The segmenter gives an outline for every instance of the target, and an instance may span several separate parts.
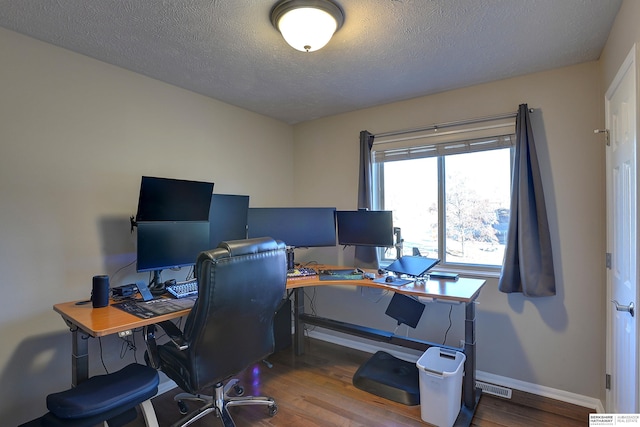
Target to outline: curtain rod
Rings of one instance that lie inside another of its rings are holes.
[[[375,138],[393,136],[405,134],[432,130],[436,130],[449,127],[478,123],[488,121],[498,120],[516,117],[517,113],[516,112],[478,118],[456,121],[442,123],[419,128],[404,130],[381,133],[373,135]],[[534,112],[534,108],[529,108],[530,113]]]

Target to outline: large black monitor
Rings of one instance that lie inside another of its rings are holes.
[[[210,230],[210,238],[211,248],[217,247],[219,243],[224,241],[246,239],[247,237],[247,227],[249,203],[249,196],[240,195],[218,194],[212,194],[209,218]]]
[[[335,208],[319,207],[312,207],[285,208],[276,207],[272,208],[249,208],[248,215],[248,238],[268,236],[284,242],[287,246],[300,248],[336,246],[336,238]]]
[[[210,249],[209,226],[208,221],[156,221],[152,222],[138,222],[137,227],[137,271],[158,271],[167,269],[194,265],[197,257],[200,252]]]
[[[394,237],[393,228],[392,211],[378,211],[359,210],[355,211],[336,211],[338,242],[341,245],[389,247],[394,247]]]
[[[211,198],[214,184],[209,182],[194,181],[142,176],[140,188],[138,208],[135,222],[152,221],[208,221]]]

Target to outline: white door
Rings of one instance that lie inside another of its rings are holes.
[[[638,360],[637,317],[631,307],[637,304],[637,290],[638,270],[636,262],[638,236],[637,231],[638,218],[637,213],[636,86],[636,49],[635,44],[605,95],[606,125],[609,132],[609,145],[606,150],[607,202],[607,251],[611,258],[611,266],[607,275],[607,289],[608,303],[607,369],[610,376],[610,388],[607,392],[606,409],[608,413],[637,413],[639,408],[638,399]]]

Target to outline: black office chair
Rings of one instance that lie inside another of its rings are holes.
[[[234,378],[224,386],[223,382],[255,363],[263,360],[274,351],[273,318],[285,293],[287,266],[285,245],[270,238],[251,239],[223,242],[215,249],[200,253],[196,263],[196,276],[198,280],[198,298],[181,331],[171,321],[159,324],[171,339],[167,344],[155,345],[153,327],[149,327],[146,335],[148,350],[146,357],[149,364],[161,370],[185,392],[175,396],[182,413],[187,413],[183,400],[193,400],[205,402],[205,406],[186,416],[174,425],[185,426],[213,411],[220,416],[225,426],[235,426],[227,407],[239,405],[267,405],[269,416],[277,413],[277,403],[270,397],[242,397],[243,389]],[[204,396],[198,393],[206,391],[209,387],[213,387],[213,396]],[[233,387],[237,397],[230,397],[226,394]]]

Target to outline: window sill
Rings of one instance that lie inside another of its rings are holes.
[[[443,267],[437,266],[433,269],[436,271],[440,271],[459,274],[461,276],[475,278],[488,278],[499,279],[501,272],[500,270],[476,268],[463,268]]]

